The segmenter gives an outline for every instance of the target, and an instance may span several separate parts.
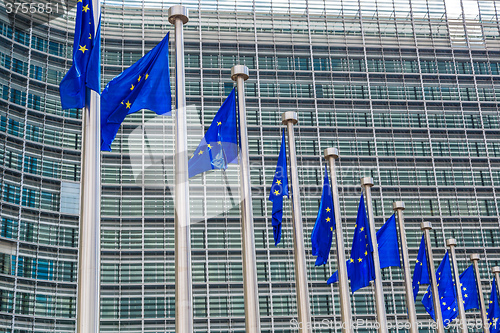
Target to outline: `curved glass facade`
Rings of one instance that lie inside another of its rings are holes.
[[[246,84],[248,126],[262,332],[293,332],[296,308],[290,202],[285,200],[282,243],[274,248],[268,196],[280,145],[282,111],[298,111],[296,137],[312,318],[318,332],[331,332],[340,322],[338,288],[324,283],[336,268],[334,250],[328,265],[315,268],[309,241],[322,191],[323,148],[338,147],[340,192],[346,248],[350,248],[359,197],[361,176],[372,176],[375,219],[378,228],[392,213],[392,201],[403,200],[406,204],[406,226],[411,262],[414,266],[420,238],[420,221],[432,221],[436,266],[445,252],[445,238],[456,237],[460,272],[469,265],[468,254],[479,251],[486,260],[479,261],[485,292],[490,290],[491,267],[500,264],[500,197],[500,112],[500,31],[498,1],[383,0],[343,1],[254,0],[248,1],[203,0],[182,2],[190,9],[190,21],[185,26],[185,52],[189,147],[193,152],[220,105],[233,86],[229,69],[237,63],[250,67],[250,77]],[[0,4],[0,332],[75,332],[81,142],[81,110],[61,110],[57,86],[71,64],[75,9],[40,26],[7,14]],[[143,110],[126,118],[109,153],[102,153],[102,193],[101,332],[165,332],[175,330],[173,195],[173,119]],[[190,190],[194,317],[195,332],[244,332],[244,313],[238,196],[238,166],[224,172],[211,172],[190,181]],[[161,1],[102,1],[102,86],[156,45],[171,28],[167,12],[172,3]],[[407,320],[401,269],[388,268],[382,272],[388,320],[393,326]],[[372,287],[359,290],[352,298],[354,320],[376,321]],[[427,325],[429,318],[419,300],[416,304],[420,323]],[[479,312],[467,312],[468,319],[479,319]],[[376,332],[366,326],[356,332]],[[175,74],[171,45],[172,80]]]

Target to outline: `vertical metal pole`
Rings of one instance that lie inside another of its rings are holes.
[[[436,331],[439,333],[444,333],[444,327],[441,309],[440,300],[436,278],[436,275],[433,258],[430,235],[430,231],[432,228],[431,222],[421,222],[421,229],[424,233],[426,249],[428,264],[429,277],[431,285],[433,296],[433,304],[437,326]]]
[[[260,320],[258,290],[256,267],[256,259],[253,218],[251,188],[249,164],[249,152],[247,128],[244,81],[248,79],[249,75],[248,67],[241,65],[236,65],[231,68],[231,79],[237,82],[237,93],[239,115],[241,154],[240,173],[241,189],[240,193],[241,199],[241,226],[242,248],[244,296],[246,329],[246,333],[260,333]]]
[[[459,326],[462,333],[468,333],[467,327],[466,318],[463,299],[462,292],[461,284],[459,276],[460,276],[458,269],[456,256],[455,247],[457,243],[456,239],[451,238],[446,240],[446,244],[450,249],[450,253],[453,266],[453,274],[455,278],[455,285],[457,297],[457,303],[459,314],[460,325]]]
[[[497,291],[497,295],[500,294],[500,267],[498,266],[496,266],[492,268],[492,272],[495,276]]]
[[[328,148],[324,150],[324,155],[330,166],[330,175],[332,186],[332,195],[334,204],[335,228],[336,245],[337,249],[338,280],[339,286],[342,329],[342,333],[352,333],[353,331],[351,308],[351,304],[348,287],[348,279],[342,228],[342,222],[336,172],[335,160],[340,156],[337,148]]]
[[[373,178],[369,177],[363,177],[361,180],[361,184],[364,188],[366,201],[368,210],[368,217],[370,228],[371,241],[373,245],[373,258],[375,274],[375,279],[374,283],[375,287],[375,295],[377,315],[378,325],[378,332],[381,333],[388,332],[384,298],[383,291],[380,264],[376,234],[372,201],[371,194],[371,188],[374,184]]]
[[[100,151],[101,140],[100,125],[100,94],[87,88],[88,105],[83,109],[83,137],[82,160],[81,192],[80,199],[80,226],[78,284],[77,295],[77,333],[99,333],[100,297],[100,204],[101,196]],[[94,22],[99,22],[100,10],[100,0],[92,0]],[[99,25],[95,24],[95,34]]]
[[[480,306],[481,310],[481,314],[483,325],[483,332],[486,333],[490,333],[488,320],[487,316],[487,312],[485,304],[484,297],[482,289],[482,283],[480,275],[479,267],[478,262],[480,258],[479,254],[475,253],[474,253],[470,255],[470,260],[472,261],[475,273],[476,283],[477,290],[478,290]]]
[[[184,46],[183,25],[188,22],[188,9],[180,5],[176,5],[169,8],[168,15],[169,22],[175,26],[176,90],[176,115],[175,138],[175,180],[174,203],[175,215],[174,219],[175,229],[175,310],[176,333],[188,333],[193,332],[192,280],[190,233],[189,193],[188,170],[187,131],[185,85],[184,54]]]
[[[412,283],[412,279],[411,275],[409,258],[407,241],[405,229],[404,225],[404,221],[403,210],[405,209],[405,205],[403,201],[397,201],[393,203],[393,209],[397,214],[397,218],[399,229],[399,234],[402,253],[403,263],[404,276],[406,295],[406,301],[408,312],[408,318],[410,326],[408,333],[418,333],[416,310],[415,306]]]
[[[289,111],[282,114],[282,123],[287,126],[289,149],[289,155],[292,184],[292,201],[293,223],[294,259],[295,269],[297,302],[298,312],[298,321],[301,325],[299,331],[304,333],[311,332],[311,322],[306,264],[302,220],[300,201],[300,196],[297,167],[297,162],[294,131],[293,125],[298,122],[298,116],[296,112]]]

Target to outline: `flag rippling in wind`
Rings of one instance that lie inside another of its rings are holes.
[[[377,239],[377,243],[379,254],[380,269],[388,267],[401,267],[398,240],[395,217],[393,214],[376,233]],[[338,270],[331,275],[327,282],[328,284],[338,282]],[[347,263],[348,276],[350,279],[350,273],[352,266],[353,260],[348,260]],[[358,215],[359,217],[359,210]]]
[[[460,282],[462,291],[462,296],[465,310],[474,309],[479,309],[479,299],[477,287],[473,265],[470,265],[459,277]]]
[[[455,287],[452,278],[452,272],[448,253],[447,251],[436,272],[436,277],[443,321],[445,327],[449,325],[453,319],[454,319],[458,316],[458,312],[455,291]],[[422,300],[422,303],[429,314],[435,321],[435,315],[433,305],[431,285],[429,286]]]
[[[371,242],[367,214],[365,208],[364,197],[361,195],[356,222],[352,247],[347,269],[351,284],[351,292],[353,293],[358,290],[369,285],[370,281],[375,280],[375,275],[373,259],[373,246]]]
[[[490,296],[489,305],[487,315],[488,321],[490,325],[490,333],[500,333],[500,306],[499,304],[495,277],[492,283],[492,290]]]
[[[171,113],[171,99],[170,76],[168,54],[168,44],[169,33],[163,39],[163,40],[150,51],[131,66],[110,81],[101,94],[101,150],[106,151],[111,151],[111,145],[120,127],[126,116],[142,109],[148,109],[160,115]]]
[[[282,223],[283,209],[283,195],[289,197],[288,185],[287,166],[285,135],[283,131],[281,146],[273,182],[271,188],[269,199],[273,203],[272,208],[272,223],[275,246],[279,245],[281,238]]]
[[[189,178],[193,177],[208,170],[219,169],[225,170],[229,163],[237,163],[238,152],[237,137],[236,107],[235,94],[235,89],[233,89],[215,115],[211,124],[205,134],[199,145],[192,156],[189,160],[188,165]]]
[[[394,213],[376,233],[378,247],[380,266],[381,269],[388,267],[401,267],[400,261],[400,257],[398,239],[395,216]]]
[[[60,83],[59,89],[62,109],[79,108],[85,107],[86,95],[86,87],[100,93],[100,21],[95,34],[95,25],[92,4],[92,0],[80,0],[77,2],[74,41],[72,58],[73,62],[71,67]]]
[[[418,294],[419,288],[421,284],[430,284],[428,269],[428,265],[425,244],[425,239],[423,234],[421,240],[414,271],[412,282],[414,300],[416,300]]]
[[[312,249],[312,255],[317,257],[315,265],[319,266],[327,263],[330,252],[333,234],[333,230],[335,229],[335,221],[333,208],[333,202],[332,193],[328,177],[327,168],[325,165],[324,181],[322,195],[316,222],[311,235]]]

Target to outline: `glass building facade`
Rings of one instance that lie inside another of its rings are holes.
[[[189,148],[193,151],[231,87],[230,68],[237,63],[250,67],[250,78],[246,83],[248,127],[262,332],[292,332],[296,315],[290,200],[285,200],[282,243],[274,247],[271,223],[271,203],[267,200],[276,164],[282,131],[281,112],[298,111],[296,138],[312,319],[317,325],[313,332],[334,332],[340,321],[338,286],[324,283],[337,267],[333,247],[328,265],[315,268],[309,241],[319,205],[324,164],[322,149],[338,146],[341,155],[338,172],[345,247],[350,249],[363,176],[374,177],[374,211],[377,228],[392,214],[392,201],[405,201],[406,228],[412,268],[415,263],[423,221],[433,222],[432,236],[436,268],[445,252],[445,239],[456,237],[460,272],[469,265],[468,254],[480,253],[484,295],[491,289],[491,267],[500,264],[500,124],[500,1],[386,0],[341,1],[255,0],[251,1],[203,0],[182,2],[190,9],[190,22],[184,26]],[[75,9],[68,10],[42,24],[7,13],[2,0],[0,12],[0,332],[75,332],[82,110],[61,110],[57,86],[71,64]],[[142,110],[126,118],[109,153],[102,153],[102,193],[101,332],[172,332],[175,328],[173,198],[173,119]],[[244,332],[244,317],[237,165],[224,172],[214,171],[190,180],[194,326],[196,332]],[[166,12],[173,2],[146,0],[102,0],[102,86],[156,45],[168,31],[173,31]],[[406,322],[403,275],[400,268],[389,268],[382,271],[388,321],[394,326]],[[352,295],[353,319],[375,322],[374,290],[369,286]],[[418,320],[424,325],[430,320],[421,303],[417,301]],[[173,49],[170,45],[172,79],[175,74]],[[479,311],[470,311],[467,318],[479,319]],[[364,327],[355,332],[375,332],[374,328]]]

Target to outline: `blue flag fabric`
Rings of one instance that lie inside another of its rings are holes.
[[[489,304],[487,315],[488,321],[490,325],[490,333],[500,333],[500,304],[499,304],[495,277],[492,283],[492,290],[490,295]]]
[[[74,39],[72,60],[73,64],[60,83],[59,87],[62,109],[81,108],[85,107],[86,93],[86,88],[88,87],[100,93],[99,85],[94,83],[100,81],[100,41],[100,34],[94,34],[95,24],[93,15],[92,0],[83,0],[77,2]],[[92,66],[88,66],[91,59],[93,63]],[[98,57],[99,61],[94,58]]]
[[[97,29],[93,42],[93,46],[91,51],[87,69],[86,82],[87,87],[99,93],[100,95],[101,89],[101,46],[100,48],[101,40],[101,18],[99,18]]]
[[[364,197],[361,195],[355,229],[352,248],[348,265],[347,264],[348,275],[351,281],[351,292],[353,293],[358,290],[369,285],[370,281],[374,280],[375,276],[372,251],[373,253],[373,247],[371,243],[368,220],[365,208]]]
[[[330,252],[332,241],[333,231],[336,227],[335,223],[332,193],[329,181],[327,169],[325,164],[324,180],[322,196],[316,221],[311,235],[312,249],[312,255],[317,257],[315,265],[319,266],[327,263]]]
[[[142,109],[148,109],[160,115],[171,113],[171,99],[170,76],[168,54],[168,40],[169,36],[168,32],[161,42],[135,63],[110,81],[102,92],[101,99],[101,150],[106,151],[111,151],[111,145],[122,123],[126,116]]]
[[[188,165],[189,178],[193,177],[208,170],[217,169],[221,169],[226,170],[228,163],[233,163],[237,164],[238,151],[237,140],[237,130],[236,113],[235,90],[233,89],[219,109],[212,122],[205,134],[199,145],[190,159]]]
[[[401,267],[400,264],[399,248],[398,241],[395,217],[393,214],[380,229],[376,232],[379,254],[379,258],[381,269],[384,268],[393,266],[394,267]],[[327,281],[327,285],[338,281],[338,271],[335,271]],[[347,265],[348,275],[352,268],[350,267],[352,263],[349,259],[346,263]]]
[[[381,269],[388,267],[401,267],[400,261],[400,257],[398,239],[395,216],[394,213],[376,233],[378,247],[380,266]]]
[[[425,244],[425,239],[423,234],[422,237],[418,253],[413,276],[412,283],[414,298],[416,300],[418,293],[420,284],[430,284],[428,269],[428,265]]]
[[[470,265],[459,277],[460,282],[462,291],[462,296],[465,310],[474,309],[480,309],[479,303],[479,299],[475,275],[473,265]]]
[[[281,146],[273,182],[271,188],[269,199],[273,203],[272,208],[272,223],[275,246],[279,245],[281,238],[282,223],[283,209],[283,195],[289,197],[288,184],[286,151],[285,134],[283,131]]]
[[[448,253],[447,251],[436,272],[436,277],[438,286],[438,290],[444,327],[447,327],[451,322],[454,319],[458,316],[458,312],[455,291],[455,287],[452,278],[452,272]],[[422,300],[422,303],[429,314],[435,320],[432,296],[431,286],[429,286]]]

